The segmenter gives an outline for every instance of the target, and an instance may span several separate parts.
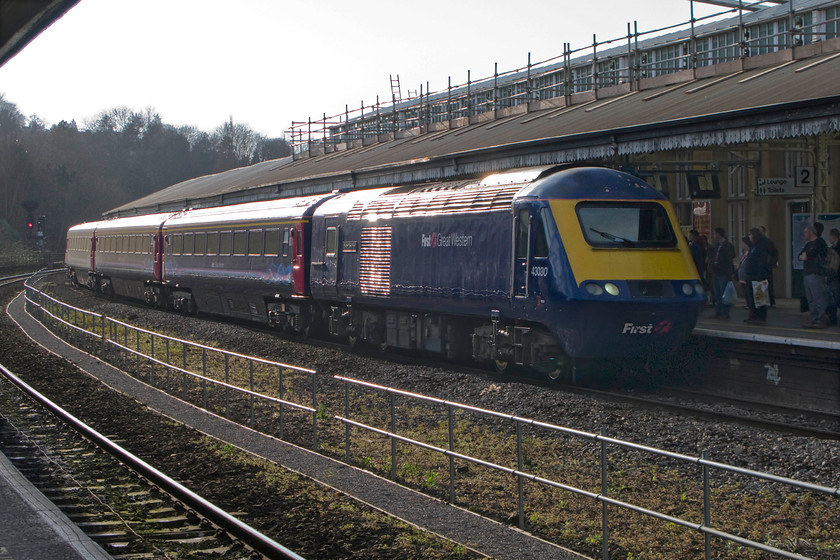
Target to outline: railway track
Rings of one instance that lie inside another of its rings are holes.
[[[504,383],[514,379],[518,382],[551,389],[560,389],[611,401],[668,411],[675,414],[722,422],[734,423],[781,433],[815,438],[840,440],[840,415],[833,415],[808,409],[777,406],[724,396],[700,389],[689,389],[677,387],[663,387],[656,391],[636,392],[637,387],[630,390],[588,387],[584,384],[573,384],[562,382],[550,382],[535,373],[513,369],[505,374],[498,373],[490,366],[483,368],[468,364],[460,364],[396,350],[362,345],[353,347],[328,338],[295,336],[295,341],[326,348],[357,353],[371,357],[376,357],[406,365],[429,365],[443,369],[483,376],[495,382]],[[228,320],[227,322],[254,332],[266,332],[267,329],[246,321]],[[132,299],[119,298],[120,303],[140,308],[145,308]],[[219,321],[219,317],[208,317],[212,320]],[[647,375],[640,375],[639,379],[646,379]],[[605,381],[602,376],[596,383]]]
[[[0,448],[21,472],[87,534],[113,556],[137,558],[194,558],[253,559],[265,555],[272,558],[301,558],[292,552],[206,501],[72,417],[32,389],[4,367],[0,367]]]

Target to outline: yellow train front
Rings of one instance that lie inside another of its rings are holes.
[[[551,344],[539,331],[545,327],[567,356],[578,358],[614,358],[668,355],[685,342],[694,327],[705,300],[702,286],[670,203],[660,193],[636,177],[609,168],[568,168],[541,176],[518,193],[514,200],[514,258],[512,278],[512,309],[505,315],[518,317],[516,323],[494,327],[491,355],[498,362],[530,363],[531,367],[551,367]]]

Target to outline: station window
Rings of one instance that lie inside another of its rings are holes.
[[[279,254],[280,244],[280,230],[276,229],[273,229],[265,231],[265,256],[275,256]]]
[[[258,256],[262,255],[263,247],[263,234],[262,230],[250,230],[248,233],[248,254],[254,256]]]
[[[226,231],[220,233],[220,242],[219,255],[227,256],[231,255],[232,249],[232,232]]]
[[[204,255],[206,251],[206,234],[202,232],[194,234],[194,242],[193,255]]]
[[[233,241],[233,255],[247,255],[248,232],[246,231],[235,231]]]
[[[211,232],[207,234],[206,253],[208,255],[217,255],[219,251],[219,232]]]

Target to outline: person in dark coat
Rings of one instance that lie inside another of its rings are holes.
[[[743,276],[745,284],[745,297],[749,310],[749,317],[744,321],[753,324],[766,324],[767,310],[767,305],[756,306],[754,289],[752,282],[760,282],[768,279],[769,246],[766,239],[759,228],[753,228],[749,230],[750,249],[743,263],[744,272]]]
[[[809,318],[803,325],[804,328],[821,329],[828,325],[829,319],[827,314],[829,299],[829,294],[823,264],[826,260],[828,248],[827,243],[820,236],[822,229],[815,224],[806,226],[803,232],[806,244],[798,256],[798,260],[803,262],[804,282],[805,291],[810,313]]]
[[[828,279],[828,283],[830,298],[830,305],[828,311],[829,326],[838,324],[837,312],[840,305],[840,271],[832,271]],[[840,230],[833,228],[828,232],[829,244],[828,249],[834,251],[840,257]]]
[[[714,231],[715,244],[712,252],[711,267],[713,275],[714,299],[715,297],[716,313],[711,317],[717,319],[730,319],[730,305],[723,303],[723,295],[728,282],[732,280],[733,274],[733,260],[735,257],[735,249],[731,242],[726,238],[725,231],[722,227],[717,227]]]

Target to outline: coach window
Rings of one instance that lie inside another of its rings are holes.
[[[265,249],[264,251],[266,256],[276,256],[279,254],[280,242],[280,230],[276,229],[271,229],[265,231]]]
[[[212,232],[207,234],[207,240],[206,255],[217,255],[219,250],[219,232]]]
[[[303,241],[303,233],[301,229],[296,229],[298,230],[294,230],[296,237],[295,251],[297,256],[303,256],[304,252]]]
[[[220,244],[219,255],[227,256],[231,255],[232,247],[232,232],[228,231],[220,232]]]
[[[206,234],[202,232],[195,234],[194,249],[194,255],[204,255],[206,251]]]
[[[172,239],[172,254],[177,255],[181,255],[183,252],[183,238],[182,234],[173,234]]]
[[[248,254],[254,256],[258,256],[262,255],[263,247],[263,230],[250,230],[248,233]]]
[[[129,243],[128,245],[129,240],[128,236],[120,236],[120,252],[123,253],[127,253],[129,248]]]
[[[327,229],[326,235],[325,248],[325,255],[334,255],[337,253],[338,237],[338,231],[336,227],[332,227]]]
[[[183,254],[188,255],[192,255],[194,252],[194,233],[184,233],[184,241]]]
[[[233,247],[233,251],[234,255],[246,255],[247,253],[248,231],[234,231]]]

